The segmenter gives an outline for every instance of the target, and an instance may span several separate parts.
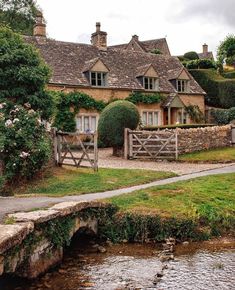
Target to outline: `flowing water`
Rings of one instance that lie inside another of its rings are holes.
[[[234,241],[227,243],[205,243],[201,244],[197,243],[177,246],[175,252],[175,259],[171,261],[162,263],[158,258],[159,248],[155,245],[125,244],[114,246],[105,246],[108,252],[104,253],[97,253],[97,248],[92,241],[82,240],[74,240],[72,246],[66,253],[63,263],[57,268],[32,282],[27,281],[10,277],[0,279],[0,290],[43,290],[47,289],[58,290],[76,290],[83,289],[90,290],[94,289],[101,290],[138,290],[143,289],[150,290],[154,289],[163,290],[167,289],[178,290],[184,289],[185,290],[206,290],[210,289],[217,290],[235,290],[235,245]]]

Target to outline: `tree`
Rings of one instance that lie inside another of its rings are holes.
[[[199,58],[198,54],[194,51],[189,51],[191,52],[186,52],[184,55],[184,59],[187,60],[194,60],[199,59]]]
[[[124,128],[134,129],[138,126],[140,119],[139,113],[136,106],[130,102],[122,100],[120,100],[112,103],[107,106],[102,112],[100,116],[98,126],[99,140],[108,146],[113,146],[113,155],[117,155],[118,151],[122,148],[124,141]]]
[[[5,25],[9,27],[16,32],[21,33],[27,35],[32,35],[33,31],[33,27],[35,22],[37,10],[38,10],[35,0],[0,0],[0,24]]]
[[[45,90],[45,86],[49,79],[50,71],[46,64],[42,60],[34,47],[24,42],[20,35],[13,32],[7,28],[0,28],[0,138],[1,158],[4,164],[4,175],[8,183],[16,182],[23,178],[32,178],[47,162],[50,156],[50,142],[48,136],[42,123],[42,119],[49,119],[52,113],[53,103],[52,97]]]
[[[217,51],[217,56],[218,60],[222,65],[224,62],[228,65],[235,65],[235,35],[231,34],[227,36],[220,44]]]
[[[39,55],[36,49],[31,45],[24,42],[20,35],[13,33],[9,28],[0,28],[0,101],[3,102],[8,101],[9,106],[17,104],[22,105],[26,103],[30,103],[32,109],[39,112],[43,119],[48,119],[52,113],[52,103],[53,105],[52,97],[44,90],[50,76],[50,70]]]

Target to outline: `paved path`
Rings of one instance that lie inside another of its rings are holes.
[[[6,214],[15,212],[20,211],[28,211],[35,208],[47,207],[53,204],[65,201],[88,201],[100,199],[107,198],[120,195],[126,193],[132,192],[136,190],[148,188],[153,186],[169,184],[174,182],[187,180],[199,177],[217,174],[230,173],[235,173],[235,165],[232,165],[221,168],[189,174],[157,181],[146,184],[139,185],[121,189],[103,192],[99,192],[75,196],[55,197],[8,197],[0,197],[0,222]]]
[[[137,169],[141,169],[161,171],[170,171],[180,175],[188,174],[212,169],[224,167],[226,164],[218,163],[213,164],[209,163],[185,163],[163,160],[163,161],[141,160],[137,159],[131,160],[125,160],[124,158],[116,157],[112,155],[112,148],[106,148],[104,149],[99,149],[99,167],[110,168],[118,168]]]

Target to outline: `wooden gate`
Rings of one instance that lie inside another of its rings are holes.
[[[54,137],[54,154],[56,163],[60,166],[65,165],[79,167],[90,167],[94,169],[94,171],[98,171],[98,154],[97,137],[97,133],[73,133],[57,131],[55,128],[53,133]]]
[[[153,131],[133,131],[129,129],[125,129],[124,155],[126,159],[134,159],[138,158],[145,159],[178,159],[178,138],[177,129],[174,131],[165,130]]]

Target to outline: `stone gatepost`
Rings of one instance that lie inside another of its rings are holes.
[[[235,125],[232,125],[231,129],[232,131],[232,146],[235,146]]]

